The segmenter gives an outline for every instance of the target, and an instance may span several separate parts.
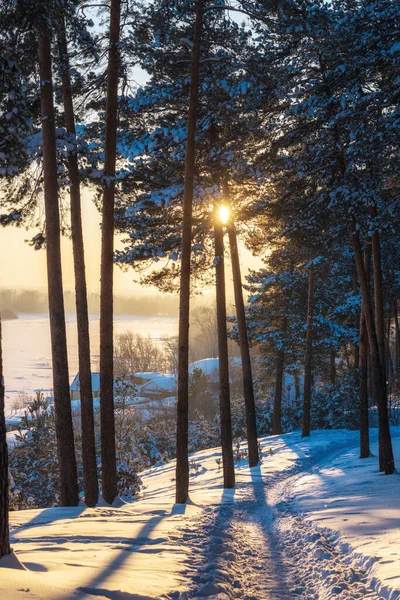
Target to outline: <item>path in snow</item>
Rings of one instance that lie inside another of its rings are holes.
[[[337,600],[378,600],[383,597],[376,594],[369,586],[366,572],[351,565],[348,558],[338,550],[334,540],[329,538],[296,513],[291,489],[296,479],[305,472],[268,481],[268,494],[259,470],[255,467],[252,483],[239,485],[236,490],[225,490],[221,506],[205,509],[205,515],[199,524],[188,522],[182,530],[182,544],[188,543],[196,548],[190,561],[190,566],[196,573],[188,592],[180,595],[179,600],[195,599],[224,600],[239,598],[245,600],[329,600],[333,598]]]

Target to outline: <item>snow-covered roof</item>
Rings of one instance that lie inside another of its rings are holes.
[[[160,376],[153,379],[141,387],[141,393],[161,391],[169,392],[173,392],[177,389],[177,384],[175,376],[171,376],[163,375],[165,376]]]
[[[219,367],[219,358],[206,358],[208,359],[203,359],[190,364],[189,367],[189,374],[193,373],[194,369],[201,369],[205,375],[209,375],[214,373]]]
[[[96,392],[100,390],[100,373],[92,373],[91,376],[92,384],[92,388],[93,392]],[[70,389],[70,391],[79,391],[80,387],[79,372],[78,372],[75,377],[71,384]]]
[[[159,372],[137,372],[139,373],[134,373],[134,377],[136,377],[147,380],[152,380],[159,377],[164,376]]]
[[[22,414],[12,414],[5,417],[5,422],[6,426],[14,425],[18,425],[21,421],[24,415]]]

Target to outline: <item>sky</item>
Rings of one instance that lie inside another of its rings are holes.
[[[47,285],[46,272],[46,255],[44,250],[35,250],[25,242],[38,232],[33,229],[10,227],[2,228],[0,232],[0,288],[46,289]],[[84,230],[88,288],[92,291],[96,291],[99,287],[100,273],[100,255],[101,233],[100,228],[101,216],[91,199],[90,193],[85,192],[82,199],[83,224]],[[64,237],[62,243],[63,279],[65,289],[74,289],[73,267],[72,244],[70,240]],[[139,286],[132,284],[132,273],[124,273],[117,267],[115,273],[115,291],[120,292],[137,291]]]
[[[7,226],[0,229],[0,288],[25,289],[33,289],[45,291],[47,287],[46,268],[46,255],[44,250],[35,250],[24,241],[30,239],[39,231],[35,229],[27,230],[22,227]],[[92,292],[99,291],[101,233],[100,228],[101,216],[93,202],[90,193],[86,191],[82,195],[82,207],[87,278],[88,289]],[[144,287],[133,281],[136,274],[132,271],[125,272],[116,266],[114,278],[115,294],[141,294],[158,293],[155,288]],[[74,289],[74,283],[72,245],[70,239],[62,238],[62,258],[64,289]],[[260,258],[254,257],[246,250],[242,243],[240,250],[243,275],[247,272],[248,268],[257,268],[262,265]],[[116,247],[123,247],[117,235],[114,243]],[[227,272],[227,284],[229,285],[231,277]]]
[[[39,230],[11,227],[0,229],[0,288],[25,289],[34,289],[45,291],[47,287],[46,270],[46,256],[43,250],[36,251],[24,241],[31,239]],[[87,190],[82,193],[82,210],[85,244],[85,256],[87,268],[87,284],[90,292],[99,291],[100,271],[100,257],[101,235],[100,228],[101,216],[93,202],[90,194]],[[133,281],[135,273],[130,271],[126,272],[116,266],[114,277],[114,288],[116,294],[149,294],[150,290],[157,294],[156,288],[146,288]],[[70,240],[62,238],[62,260],[64,289],[74,289],[72,245]],[[243,277],[249,269],[258,269],[261,265],[261,259],[253,256],[242,245],[240,249],[242,272]],[[137,66],[132,71],[132,76],[138,85],[142,85],[148,80],[148,74]],[[231,293],[231,276],[226,276],[228,293]],[[243,20],[243,16],[235,13],[230,16],[235,20]],[[122,247],[117,236],[114,247]],[[97,22],[96,15],[87,13]]]

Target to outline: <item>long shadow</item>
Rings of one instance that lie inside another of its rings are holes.
[[[14,527],[11,522],[11,537],[20,530],[30,529],[28,528],[49,524],[56,521],[73,518],[80,515],[87,510],[90,510],[85,506],[79,506],[77,507],[52,507],[43,509],[28,521],[20,524],[17,523]],[[11,517],[14,513],[18,517],[18,511],[11,511],[10,513]],[[32,509],[36,512],[37,509]]]
[[[252,512],[258,514],[260,518],[259,523],[261,525],[265,550],[268,561],[268,565],[266,565],[265,572],[268,578],[268,591],[271,595],[271,600],[279,599],[288,600],[292,597],[290,592],[285,574],[287,567],[283,559],[283,554],[279,546],[278,542],[274,537],[272,525],[274,517],[273,507],[269,505],[265,490],[265,486],[261,470],[261,466],[259,465],[250,469],[251,479],[251,483],[246,485],[251,486],[254,499],[253,501],[254,507]]]
[[[82,599],[87,597],[87,594],[98,595],[115,600],[120,599],[144,600],[151,597],[146,597],[114,590],[107,590],[100,587],[108,578],[113,572],[121,568],[127,559],[133,555],[131,553],[140,552],[142,547],[153,543],[147,538],[155,528],[161,521],[170,516],[180,514],[184,514],[186,509],[186,505],[174,505],[171,511],[159,511],[159,514],[148,520],[139,532],[134,538],[130,538],[130,546],[123,548],[98,575],[86,585],[77,589],[74,595],[75,599]],[[134,586],[134,581],[131,585]]]

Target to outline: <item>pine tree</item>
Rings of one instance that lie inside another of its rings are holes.
[[[215,201],[214,206],[215,263],[216,279],[216,298],[218,341],[219,375],[220,414],[221,426],[221,438],[224,484],[224,488],[233,488],[235,485],[235,478],[233,454],[232,441],[232,431],[230,397],[228,348],[227,337],[225,283],[225,270],[223,233],[223,227],[220,216],[220,204]]]
[[[0,320],[0,559],[5,556],[11,553],[9,530],[9,507],[8,490],[9,486],[8,475],[8,452],[5,421],[5,391],[3,371],[2,338],[1,317]]]
[[[71,84],[70,70],[65,22],[65,16],[61,15],[59,20],[58,39],[59,58],[61,74],[65,124],[73,149],[68,155],[68,172],[70,183],[71,228],[74,262],[76,308],[78,336],[79,378],[81,406],[82,440],[82,453],[84,472],[84,485],[85,501],[88,506],[95,506],[98,499],[98,486],[95,441],[91,371],[88,307],[85,267],[84,248],[81,212],[80,179],[78,160],[75,121]]]
[[[117,125],[118,106],[119,56],[120,23],[121,5],[120,0],[112,0],[111,4],[110,25],[110,43],[108,59],[106,120],[104,158],[104,176],[106,180],[103,197],[102,220],[101,286],[100,309],[100,387],[101,441],[102,479],[102,493],[105,500],[111,505],[117,495],[117,480],[114,409],[113,338],[113,258],[114,236],[114,211]]]
[[[46,22],[46,12],[44,12],[38,38],[38,51],[41,88],[42,133],[44,180],[44,192],[46,219],[46,247],[49,307],[52,350],[53,382],[58,449],[61,483],[61,501],[63,505],[78,505],[77,469],[76,464],[70,400],[66,336],[60,247],[60,219],[59,215],[55,128],[53,98],[51,54],[51,31]],[[43,10],[50,9],[46,5]]]

